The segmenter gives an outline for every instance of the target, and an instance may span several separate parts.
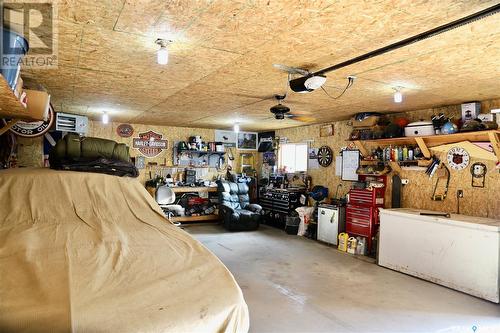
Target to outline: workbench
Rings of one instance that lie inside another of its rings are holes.
[[[172,217],[170,221],[174,222],[188,223],[193,222],[214,222],[220,219],[218,214],[209,214],[211,215],[189,216],[182,216]],[[181,187],[171,187],[175,194],[190,193],[212,193],[217,192],[217,187],[192,187],[185,186]]]
[[[175,194],[176,193],[189,193],[194,192],[192,193],[211,192],[217,192],[217,187],[195,187],[183,186],[181,187],[171,187]]]

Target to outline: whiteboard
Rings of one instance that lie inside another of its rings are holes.
[[[345,181],[358,181],[358,175],[356,172],[359,166],[360,154],[359,150],[342,150],[342,170],[341,179]]]

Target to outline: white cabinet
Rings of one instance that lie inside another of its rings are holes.
[[[338,233],[345,231],[345,209],[344,207],[329,205],[320,205],[318,209],[318,224],[317,239],[324,242],[335,245],[338,245]]]
[[[491,219],[452,214],[450,218],[430,216],[421,216],[420,211],[408,209],[380,210],[379,265],[436,283],[482,298],[498,303],[499,299],[500,247],[500,221]]]

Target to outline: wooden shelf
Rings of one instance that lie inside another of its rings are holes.
[[[376,160],[360,160],[360,165],[363,166],[374,165],[378,165],[380,163],[384,163],[384,161]]]
[[[363,166],[375,165],[382,164],[389,165],[393,171],[399,173],[404,170],[409,170],[418,171],[425,170],[430,164],[432,160],[414,159],[416,160],[396,161],[392,161],[370,160],[360,160],[360,165]]]
[[[416,137],[406,137],[371,140],[359,140],[353,141],[363,155],[368,156],[369,152],[365,145],[376,145],[380,146],[397,145],[418,145],[425,157],[430,159],[431,155],[429,148],[447,144],[450,144],[464,141],[477,142],[482,142],[491,141],[493,148],[498,160],[500,160],[500,146],[498,138],[500,134],[500,130],[488,130],[486,131],[480,131],[459,133],[444,135],[440,135]]]
[[[215,214],[210,214],[210,215],[190,216],[184,216],[172,217],[170,220],[173,222],[200,222],[215,221],[219,220],[219,216]]]
[[[173,192],[176,193],[180,193],[199,192],[217,192],[217,187],[172,187]]]
[[[383,139],[363,140],[358,140],[353,142],[367,143],[383,145],[393,145],[416,144],[416,139],[423,139],[427,146],[432,147],[440,145],[463,141],[479,142],[484,141],[490,141],[489,134],[492,133],[500,134],[500,130],[490,130],[486,131],[481,131],[467,132],[444,135],[425,136],[415,137],[404,137]]]
[[[202,155],[207,154],[214,154],[223,155],[227,152],[208,151],[192,150],[187,149],[183,149],[179,150],[178,148],[178,153],[193,153]]]
[[[19,120],[30,121],[40,121],[44,119],[37,119],[30,115],[25,107],[21,103],[14,94],[10,87],[4,78],[0,74],[0,118],[7,118]]]
[[[1,128],[0,129],[0,135],[2,135],[10,129],[20,121],[17,119],[13,119],[9,121]]]

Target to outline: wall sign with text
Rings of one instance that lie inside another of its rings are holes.
[[[168,149],[168,140],[163,139],[163,135],[159,133],[152,131],[146,131],[148,132],[139,133],[137,138],[133,138],[133,143],[132,147],[139,150],[139,152],[148,158],[152,158],[157,156],[163,152],[163,150]]]

